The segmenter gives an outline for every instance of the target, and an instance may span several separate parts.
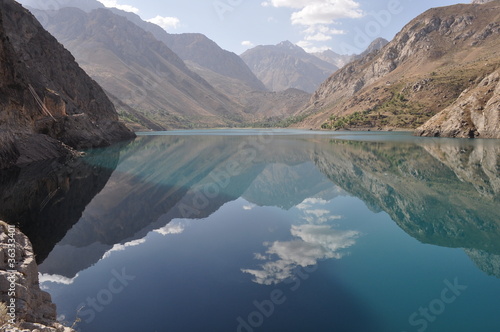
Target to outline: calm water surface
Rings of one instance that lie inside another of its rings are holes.
[[[206,131],[145,134],[127,145],[90,152],[84,160],[60,169],[51,165],[43,181],[19,175],[34,188],[38,213],[25,213],[23,230],[30,236],[39,255],[42,287],[51,293],[61,320],[71,323],[79,318],[79,331],[240,331],[357,331],[361,332],[460,331],[492,332],[500,329],[500,140],[457,140],[416,138],[404,133],[319,133],[296,131]]]

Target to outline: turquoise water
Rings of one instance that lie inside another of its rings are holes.
[[[429,331],[498,331],[500,324],[500,140],[456,140],[415,138],[405,133],[338,133],[295,131],[226,130],[216,131],[149,133],[122,147],[89,152],[84,163],[95,173],[108,174],[108,178],[93,189],[64,234],[53,243],[40,265],[41,286],[52,294],[62,321],[71,323],[78,319],[77,328],[81,331],[340,331],[378,332]],[[63,195],[57,204],[65,204]]]

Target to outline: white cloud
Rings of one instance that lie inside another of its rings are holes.
[[[324,0],[322,1],[315,1],[309,2],[299,11],[292,13],[291,19],[292,24],[296,24],[308,26],[320,24],[334,24],[338,19],[349,18],[359,18],[363,16],[363,12],[359,9],[360,4],[352,0]]]
[[[259,254],[255,254],[255,258],[259,260],[268,260],[257,269],[242,269],[242,272],[252,274],[254,282],[267,285],[275,284],[283,281],[289,278],[293,278],[294,269],[300,266],[303,267],[315,265],[321,259],[340,259],[346,254],[338,251],[354,245],[359,233],[355,231],[338,231],[326,225],[305,225],[295,226],[291,227],[291,232],[295,239],[290,241],[278,241],[271,243],[264,243],[268,248],[265,255]],[[276,260],[267,258],[277,256]]]
[[[291,15],[291,23],[294,25],[301,25],[308,28],[302,32],[305,34],[304,40],[297,44],[308,52],[317,52],[329,49],[325,46],[314,45],[312,42],[323,43],[332,39],[334,35],[345,34],[345,30],[333,29],[328,26],[335,24],[339,24],[339,20],[348,18],[352,19],[361,18],[364,14],[360,7],[360,3],[354,0],[270,0],[265,3],[277,8],[281,7],[293,9],[294,11]]]
[[[161,27],[165,30],[167,31],[171,29],[176,29],[178,28],[180,24],[180,20],[178,18],[174,17],[167,17],[157,16],[153,18],[146,21],[153,23]]]
[[[124,5],[118,4],[117,0],[99,0],[103,5],[109,8],[115,8],[129,12],[135,13],[135,14],[139,13],[139,9],[130,5]]]

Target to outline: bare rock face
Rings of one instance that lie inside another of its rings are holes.
[[[423,125],[416,130],[415,135],[437,137],[484,138],[500,138],[500,70],[498,70],[485,78],[476,86],[470,89],[464,91],[461,95],[452,105],[436,115]]]
[[[106,145],[135,136],[119,121],[115,108],[99,85],[88,76],[78,65],[71,54],[47,32],[29,12],[13,0],[0,0],[0,144],[1,168],[32,161],[46,159],[72,153],[72,149],[81,149]]]
[[[71,332],[74,330],[64,327],[56,322],[56,306],[52,303],[50,294],[41,290],[39,286],[38,274],[38,270],[33,249],[29,240],[25,235],[15,228],[0,220],[0,301],[6,304],[14,303],[15,311],[15,324],[0,326],[0,331],[31,331],[35,330],[51,332]],[[15,262],[12,267],[8,259],[14,256]],[[15,292],[14,296],[11,292]]]

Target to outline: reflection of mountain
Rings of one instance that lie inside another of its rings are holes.
[[[266,164],[279,161],[287,163],[279,165],[285,174],[294,172],[296,176],[280,179],[295,188],[304,187],[294,193],[288,193],[288,201],[299,203],[303,200],[327,189],[331,184],[318,182],[317,186],[307,187],[299,173],[293,171],[295,165],[304,163],[307,157],[300,148],[298,153],[293,152],[290,146],[278,153],[272,149],[261,150],[253,138],[238,136],[233,137],[211,136],[193,136],[181,137],[168,136],[164,137],[143,137],[130,144],[128,149],[122,152],[120,163],[106,186],[87,207],[80,220],[56,247],[52,254],[39,268],[42,273],[63,275],[70,278],[74,277],[78,272],[96,262],[116,244],[143,238],[149,231],[162,228],[174,218],[206,218],[227,202],[241,197],[260,175],[265,173]],[[275,192],[258,197],[268,205],[282,206],[281,198]],[[309,164],[312,173],[318,178],[322,175]],[[271,183],[271,187],[282,188],[276,181]]]
[[[59,221],[72,220],[67,227],[59,227],[58,239],[63,238],[40,267],[41,273],[62,275],[69,278],[101,259],[107,251],[138,244],[150,231],[157,230],[162,234],[182,232],[174,219],[195,219],[206,218],[226,203],[241,197],[259,206],[276,206],[286,210],[296,206],[303,211],[306,221],[318,229],[307,229],[316,232],[322,230],[330,234],[332,239],[343,234],[322,228],[325,221],[336,219],[320,208],[308,206],[321,201],[330,200],[344,191],[360,198],[374,211],[386,211],[406,233],[423,242],[442,246],[466,248],[472,252],[485,252],[475,262],[482,268],[486,266],[490,256],[500,254],[499,204],[499,149],[493,142],[443,141],[421,141],[425,144],[331,140],[323,136],[294,137],[276,136],[269,142],[259,142],[258,136],[208,136],[144,136],[131,143],[120,154],[120,161],[105,187],[93,186],[98,195],[87,205],[79,221],[69,230],[81,212],[70,218],[56,213],[49,215]],[[336,251],[328,250],[328,243],[345,243],[341,241],[323,241],[321,248],[314,242],[304,240],[305,229],[292,229],[292,235],[309,247],[323,252],[317,259],[329,257]],[[37,223],[32,233],[45,236],[50,230],[50,223]],[[270,245],[266,254],[280,258],[280,252]],[[41,202],[50,192],[50,186],[39,195]],[[283,265],[283,272],[289,271],[288,266],[302,266],[293,261],[291,265]],[[10,215],[21,215],[23,211],[19,208]],[[61,193],[61,197],[76,204],[76,199],[69,199]],[[55,188],[65,188],[60,184],[53,184]],[[93,181],[82,179],[88,185]],[[317,220],[313,224],[307,218]]]
[[[389,214],[394,221],[407,233],[422,242],[449,247],[460,247],[481,250],[496,254],[500,254],[500,213],[498,209],[499,195],[498,189],[500,158],[496,144],[479,143],[475,145],[465,141],[426,142],[422,147],[411,144],[388,144],[340,141],[333,143],[332,147],[315,153],[313,157],[317,165],[334,183],[373,206],[378,206]]]
[[[496,255],[488,253],[483,251],[472,249],[465,249],[466,253],[475,264],[483,271],[489,275],[496,276],[494,277],[500,278],[500,255]]]
[[[283,209],[289,209],[299,204],[313,195],[323,194],[318,197],[331,199],[336,196],[332,191],[332,187],[331,183],[327,182],[322,174],[314,167],[310,163],[306,163],[295,166],[291,166],[286,164],[277,163],[268,165],[256,179],[252,183],[243,196],[248,201],[260,206],[266,206],[271,205],[279,207]]]
[[[87,157],[68,161],[58,161],[54,160],[37,163],[21,169],[13,169],[0,172],[0,198],[2,202],[0,209],[0,218],[17,225],[31,240],[38,262],[43,261],[51,251],[54,246],[64,237],[66,233],[80,218],[85,207],[91,200],[105,185],[117,164],[119,155],[119,146],[106,149],[106,157],[98,153],[92,154]]]

